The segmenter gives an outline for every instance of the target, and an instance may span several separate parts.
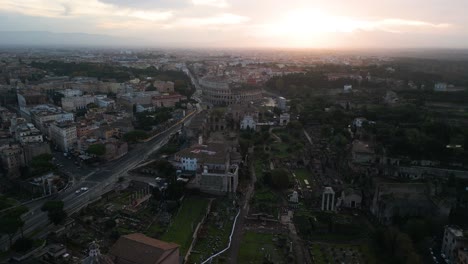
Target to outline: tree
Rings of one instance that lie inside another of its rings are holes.
[[[99,108],[97,107],[99,106],[94,103],[89,103],[86,107],[88,108],[86,109]]]
[[[273,187],[277,188],[278,189],[285,189],[289,187],[289,174],[286,170],[282,169],[276,169],[271,171],[271,175],[272,179],[271,179]]]
[[[51,171],[55,169],[55,166],[50,162],[52,159],[52,155],[50,154],[43,154],[33,157],[31,162],[30,167],[32,170],[32,175],[40,175]]]
[[[155,88],[153,84],[152,84],[145,89],[147,91],[156,91],[157,90],[156,87]]]
[[[124,141],[131,143],[135,143],[139,141],[140,140],[145,139],[149,136],[148,135],[146,132],[139,130],[133,130],[135,131],[131,131],[124,134],[123,137]]]
[[[10,249],[12,246],[12,242],[14,234],[15,235],[19,228],[21,224],[19,223],[18,218],[13,217],[9,216],[5,216],[0,218],[0,234],[4,234],[8,236],[9,237],[9,241]]]
[[[93,144],[89,146],[87,150],[88,153],[91,154],[98,156],[103,156],[106,152],[106,148],[104,144]]]
[[[50,200],[52,201],[48,201],[42,206],[41,210],[45,212],[48,212],[48,215],[49,221],[56,225],[63,223],[67,216],[67,214],[64,210],[64,202],[59,200]]]
[[[8,235],[10,244],[10,248],[12,245],[12,239],[16,232],[19,230],[21,231],[21,237],[24,238],[23,230],[24,222],[21,218],[21,217],[24,213],[28,212],[28,208],[24,206],[19,206],[9,210],[1,217],[0,218],[0,234],[3,234]]]
[[[30,250],[33,246],[34,245],[34,241],[32,239],[23,237],[19,239],[15,241],[16,242],[12,245],[12,249],[17,252],[26,252]]]

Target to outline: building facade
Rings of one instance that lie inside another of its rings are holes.
[[[468,241],[468,237],[465,236],[465,231],[457,226],[446,226],[445,229],[442,244],[441,252],[450,263],[457,263],[459,249],[464,248],[464,247]]]
[[[166,81],[162,81],[156,80],[158,81],[154,81],[153,86],[161,93],[174,93],[174,83],[170,81],[164,82]]]
[[[213,77],[205,77],[199,81],[202,91],[204,101],[213,105],[224,105],[241,104],[245,104],[249,102],[256,101],[262,99],[262,89],[258,87],[239,84],[231,84],[225,79]]]
[[[74,117],[73,113],[69,113],[64,111],[60,108],[50,105],[39,105],[31,109],[30,108],[31,117],[32,121],[40,131],[44,134],[48,134],[48,128],[47,124],[55,121],[59,122],[64,121],[74,121]]]
[[[70,150],[74,148],[74,145],[77,141],[77,132],[76,125],[71,122],[56,122],[51,124],[50,128],[50,133],[51,139],[61,151],[65,152],[69,152]]]
[[[335,211],[335,193],[332,187],[325,187],[325,188],[322,194],[322,199],[321,210],[324,211]]]
[[[277,100],[277,107],[282,110],[283,110],[283,111],[287,109],[287,102],[286,98],[282,97],[278,97]]]
[[[10,177],[14,177],[19,176],[19,171],[20,167],[24,164],[24,158],[22,149],[20,145],[18,144],[8,144],[10,145],[5,145],[0,147],[0,155],[2,163],[3,168],[7,170],[8,172],[8,176]]]
[[[252,116],[245,116],[240,123],[240,129],[243,130],[251,130],[255,131],[256,129],[256,122]]]
[[[83,95],[85,96],[65,97],[61,98],[61,100],[62,108],[66,111],[74,111],[82,109],[86,109],[87,105],[95,102],[95,100],[94,96],[88,95]]]

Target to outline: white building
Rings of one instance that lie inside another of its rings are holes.
[[[197,175],[199,178],[199,185],[200,191],[217,194],[222,193],[235,193],[237,189],[238,183],[238,165],[231,165],[224,171],[209,171],[206,165],[205,168],[201,175]]]
[[[231,192],[236,192],[238,184],[238,167],[236,162],[233,158],[237,152],[229,150],[228,146],[224,144],[215,143],[211,143],[207,145],[195,145],[189,148],[180,151],[176,153],[173,163],[176,168],[182,170],[186,174],[192,175],[189,184],[189,188],[198,188],[200,191],[209,193],[220,194]]]
[[[106,97],[108,96],[104,95],[96,95],[95,98],[95,102],[98,106],[98,107],[102,108],[106,108],[113,107],[115,105],[115,101],[112,99]]]
[[[65,97],[61,98],[61,100],[62,108],[66,111],[75,111],[80,109],[84,109],[86,108],[88,104],[96,102],[94,96],[89,95],[85,95],[83,96]]]
[[[287,106],[287,102],[286,98],[282,97],[278,97],[277,101],[277,105],[279,109],[284,110],[282,111],[286,110]]]
[[[468,242],[468,238],[464,237],[464,230],[456,226],[446,226],[445,229],[442,244],[441,253],[446,256],[444,257],[449,260],[449,263],[457,263],[458,255],[458,250],[463,244]]]
[[[70,151],[73,147],[77,140],[77,133],[76,124],[69,122],[54,122],[49,127],[51,139],[57,146],[61,151],[66,152]]]
[[[66,90],[61,90],[57,92],[60,93],[64,95],[64,97],[78,97],[83,95],[83,92],[81,90],[77,89],[64,89]]]
[[[181,165],[183,170],[188,171],[196,171],[197,169],[197,158],[195,157],[181,157],[181,161],[180,159]]]
[[[352,90],[352,85],[347,84],[349,85],[344,85],[344,89],[343,87],[344,92],[351,92]]]
[[[298,192],[296,191],[292,191],[294,192],[290,195],[289,196],[289,202],[296,203],[300,202],[299,201],[299,199]]]
[[[161,94],[157,91],[146,91],[142,92],[136,92],[128,93],[121,95],[120,96],[121,103],[128,105],[139,104],[151,104],[152,102],[152,97],[156,96]]]
[[[353,121],[353,126],[360,128],[367,120],[366,118],[360,117],[359,118],[355,118]]]
[[[279,125],[284,126],[288,125],[290,121],[290,114],[286,113],[284,113],[280,115],[280,118]]]
[[[362,197],[360,193],[353,189],[347,189],[342,191],[340,200],[340,204],[342,207],[351,208],[359,208],[361,207]]]
[[[321,207],[322,211],[335,211],[335,193],[332,187],[325,187],[325,188],[322,194],[322,203]]]
[[[240,123],[240,129],[243,130],[251,130],[255,131],[256,129],[256,122],[252,116],[248,115],[246,116],[244,116],[244,117]]]
[[[136,104],[136,111],[137,113],[146,112],[154,112],[156,107],[151,104]]]
[[[434,86],[434,91],[447,91],[447,85],[446,83],[438,82],[440,83],[436,83]]]
[[[31,119],[38,129],[44,134],[48,134],[48,128],[46,124],[51,122],[74,121],[74,117],[73,113],[65,112],[61,108],[50,105],[39,105],[30,109]]]
[[[33,124],[29,123],[24,123],[18,125],[15,130],[15,136],[18,141],[23,144],[30,143],[44,142],[43,141],[43,136],[42,134]]]

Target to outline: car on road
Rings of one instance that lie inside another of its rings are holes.
[[[87,187],[82,187],[74,192],[76,193],[74,194],[78,194],[83,193],[89,190],[89,188]]]

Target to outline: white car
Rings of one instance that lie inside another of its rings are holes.
[[[80,190],[84,192],[88,191],[90,189],[87,187],[82,187]]]

